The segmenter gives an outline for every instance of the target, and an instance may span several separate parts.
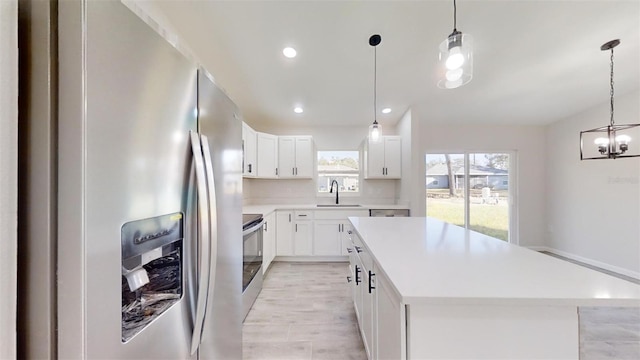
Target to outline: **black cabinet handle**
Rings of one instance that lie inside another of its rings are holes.
[[[350,248],[346,248],[346,249],[348,253],[352,253],[353,250]]]
[[[350,276],[345,277],[347,278],[347,282],[350,283],[352,281],[352,277]]]
[[[369,277],[369,288],[368,290],[371,295],[373,289],[375,289],[376,288],[372,286],[372,277],[376,275],[371,271],[368,271]]]
[[[361,253],[362,252],[362,248],[358,246],[353,245],[355,246],[354,247],[357,253]]]
[[[268,231],[268,223],[266,222],[265,221],[263,230],[266,232]]]
[[[350,230],[346,232],[350,235],[352,234],[352,231]]]
[[[275,168],[275,174],[277,177],[278,173],[278,168]]]
[[[252,171],[252,164],[248,164],[248,172],[251,173]]]
[[[361,270],[358,266],[359,265],[355,265],[355,282],[358,286],[361,281],[359,277]]]
[[[298,230],[298,224],[295,224],[295,232],[299,231]]]
[[[288,214],[289,218],[289,222],[291,222],[291,213]]]

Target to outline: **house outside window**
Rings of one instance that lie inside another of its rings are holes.
[[[359,151],[317,151],[317,190],[319,194],[328,194],[333,179],[337,181],[340,193],[348,194],[351,193],[357,194],[360,190],[360,156]]]

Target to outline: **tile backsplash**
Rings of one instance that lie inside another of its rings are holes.
[[[243,205],[282,204],[329,204],[333,202],[335,198],[332,193],[330,196],[316,195],[315,181],[311,179],[301,180],[283,180],[253,179],[245,178],[243,181]],[[360,194],[356,196],[349,194],[340,194],[340,203],[347,204],[396,204],[397,199],[396,190],[396,184],[397,180],[363,180]]]

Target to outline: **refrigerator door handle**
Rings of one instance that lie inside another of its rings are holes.
[[[198,134],[191,130],[190,134],[196,177],[197,196],[199,217],[198,220],[198,237],[197,242],[199,258],[199,267],[197,277],[198,281],[197,286],[197,296],[195,320],[192,336],[191,351],[192,356],[196,352],[200,344],[206,306],[208,292],[206,289],[209,283],[209,272],[207,269],[209,266],[209,244],[210,240],[209,207],[209,201],[207,191],[207,182],[201,142]]]
[[[213,170],[213,166],[210,149],[207,136],[201,134],[201,140],[204,157],[205,171],[207,177],[209,200],[209,214],[210,236],[209,257],[208,261],[209,265],[209,281],[207,287],[207,292],[208,294],[206,306],[208,305],[208,300],[213,294],[213,290],[210,291],[211,284],[214,284],[213,288],[215,291],[215,281],[217,266],[218,233],[217,220],[217,201],[215,187],[215,178]],[[207,315],[205,311],[205,320]]]

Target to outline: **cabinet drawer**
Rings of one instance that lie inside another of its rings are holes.
[[[349,217],[369,217],[369,211],[364,209],[362,210],[323,210],[315,211],[315,219],[330,220],[345,220]]]
[[[297,220],[312,220],[314,217],[314,212],[309,210],[296,210],[294,213],[294,218]]]

